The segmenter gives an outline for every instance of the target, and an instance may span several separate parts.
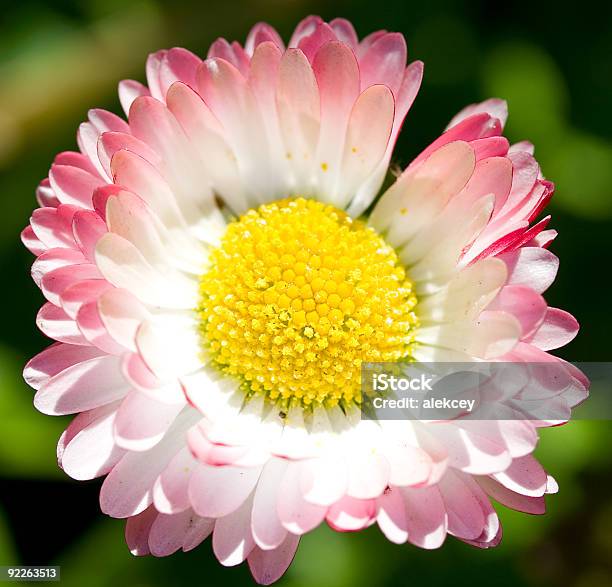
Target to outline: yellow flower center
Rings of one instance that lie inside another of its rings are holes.
[[[247,395],[262,394],[282,407],[360,403],[361,391],[360,373],[362,362],[396,361],[410,358],[417,321],[414,310],[417,301],[413,288],[395,252],[375,231],[335,207],[317,201],[295,198],[262,205],[229,224],[220,245],[210,254],[210,267],[200,280],[200,303],[198,309],[203,347],[224,372],[239,377]]]

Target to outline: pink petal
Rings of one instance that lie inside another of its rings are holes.
[[[216,444],[209,439],[204,433],[200,425],[189,431],[188,436],[188,444],[193,454],[198,460],[207,465],[216,466],[234,465],[239,466],[247,466],[251,464],[259,465],[265,462],[267,455],[255,463],[247,463],[244,461],[250,461],[249,456],[249,446],[237,446],[222,444]]]
[[[162,163],[160,156],[147,144],[131,134],[116,132],[107,132],[102,135],[97,143],[97,154],[102,166],[109,175],[112,175],[111,164],[113,157],[118,151],[125,150],[129,151],[141,157],[153,166],[160,167]]]
[[[183,406],[152,401],[149,397],[137,391],[131,391],[124,399],[117,413],[114,425],[114,434],[117,445],[128,450],[141,451],[146,451],[159,442],[181,410]]]
[[[462,480],[470,489],[475,497],[479,502],[484,515],[485,523],[481,535],[474,540],[465,539],[460,536],[458,538],[467,543],[480,548],[489,548],[497,545],[501,539],[501,525],[498,517],[488,497],[485,493],[479,486],[475,479],[471,476],[462,476]]]
[[[46,298],[55,305],[61,305],[61,296],[68,288],[81,281],[101,278],[100,272],[94,264],[83,264],[63,266],[46,273],[43,277],[41,283],[41,289]]]
[[[127,393],[127,386],[120,371],[118,358],[113,356],[102,356],[86,360],[66,368],[52,377],[41,386],[34,399],[34,405],[41,412],[51,415],[61,415],[79,412],[99,407],[121,398]]]
[[[332,20],[329,24],[336,36],[338,40],[350,46],[355,51],[357,50],[359,42],[357,35],[353,26],[349,21],[343,18],[337,18]]]
[[[390,472],[389,481],[390,485],[409,486],[421,485],[427,482],[432,470],[432,460],[428,453],[420,448],[398,443],[385,447],[385,456],[390,464]]]
[[[243,75],[247,75],[249,68],[249,58],[248,56],[239,44],[235,43],[230,44],[225,38],[219,38],[210,45],[207,57],[210,59],[219,58],[229,63],[239,70]]]
[[[31,359],[25,366],[23,375],[26,382],[33,388],[37,390],[39,389],[54,376],[69,368],[94,358],[104,356],[100,350],[93,347],[72,345],[61,343],[57,343],[52,345]]]
[[[181,283],[180,276],[176,271],[176,277],[170,280],[152,267],[136,247],[124,238],[112,233],[108,233],[99,240],[96,249],[96,263],[99,268],[99,272],[111,283],[117,287],[126,289],[142,301],[156,306],[192,310],[196,305],[196,288],[191,287],[184,276]],[[54,275],[60,269],[49,275]]]
[[[169,88],[174,82],[179,81],[188,85],[194,89],[196,86],[196,72],[202,61],[202,60],[191,52],[185,49],[176,47],[166,51],[162,58],[159,73],[159,81],[162,94],[165,96]],[[133,112],[130,109],[130,118]]]
[[[322,22],[321,17],[312,15],[303,19],[297,26],[290,40],[288,47],[292,48],[297,47],[301,40],[307,35],[311,35]]]
[[[184,445],[184,434],[186,427],[193,423],[194,415],[187,412],[182,418],[177,419],[170,433],[151,449],[145,452],[128,452],[112,470],[106,478],[100,492],[100,505],[103,512],[113,517],[122,518],[136,515],[145,510],[152,502],[152,490],[156,480],[171,460]]]
[[[508,201],[508,206],[515,206],[531,192],[537,180],[539,172],[539,166],[536,160],[529,154],[522,152],[509,154],[509,157],[513,165],[513,178],[512,189]]]
[[[88,480],[107,474],[124,455],[125,451],[115,445],[112,429],[118,402],[114,402],[87,412],[82,412],[74,418],[67,430],[66,445],[63,449],[60,465],[65,472],[73,478],[79,480]]]
[[[156,507],[160,512],[168,514],[178,513],[188,509],[191,511],[188,490],[189,480],[193,471],[196,466],[196,462],[186,446],[175,455],[164,470],[156,480],[153,490],[153,499]]]
[[[470,487],[463,481],[463,477],[449,470],[442,478],[438,486],[444,502],[448,517],[448,532],[452,535],[471,540],[475,540],[482,534],[485,523],[484,515],[479,501]]]
[[[174,194],[155,166],[138,155],[127,150],[120,150],[115,153],[111,161],[111,168],[115,183],[122,185],[129,191],[137,195],[148,204],[152,210],[166,226],[171,227],[177,226],[184,227],[185,221],[178,207]]]
[[[149,545],[152,555],[160,557],[172,554],[183,547],[183,543],[187,533],[192,533],[193,529],[205,525],[209,534],[212,529],[211,521],[200,518],[190,509],[180,513],[171,515],[160,513],[155,520],[151,527],[149,537]],[[203,536],[200,541],[204,539],[202,529],[199,534]]]
[[[271,193],[277,190],[275,176],[262,172],[270,166],[269,144],[261,114],[253,92],[244,75],[230,63],[222,59],[209,59],[203,63],[198,72],[198,91],[212,112],[225,129],[225,139],[231,146],[242,174],[248,175],[251,179],[248,189],[259,199],[263,193]]]
[[[137,97],[142,96],[150,95],[148,88],[139,82],[132,80],[124,80],[119,83],[118,90],[120,102],[125,114],[128,115],[133,102]]]
[[[177,82],[169,89],[166,100],[169,109],[176,118],[185,133],[189,138],[206,174],[210,178],[210,183],[235,213],[239,214],[248,208],[244,194],[246,189],[243,183],[233,151],[227,144],[224,130],[220,123],[199,95],[189,87]]]
[[[407,49],[404,37],[399,33],[388,33],[375,40],[369,48],[360,59],[361,85],[362,90],[374,84],[385,84],[395,95],[399,91],[406,67]]]
[[[329,42],[333,42],[337,41],[336,35],[331,27],[326,23],[320,23],[311,34],[302,38],[298,45],[298,47],[304,54],[311,63],[312,63],[318,50]]]
[[[443,441],[449,454],[449,462],[454,467],[471,474],[485,474],[506,469],[512,460],[496,421],[465,421],[458,425],[440,425],[436,436]]]
[[[522,457],[532,452],[536,447],[538,440],[538,436],[535,427],[532,422],[515,420],[507,421],[501,420],[499,425],[502,436],[510,454],[514,458]]]
[[[37,325],[45,335],[58,341],[70,344],[89,345],[88,341],[84,338],[77,326],[76,322],[67,315],[64,310],[50,303],[45,303],[38,313],[36,321]]]
[[[182,550],[186,552],[195,548],[212,533],[215,523],[215,519],[202,518],[193,514],[193,521],[188,528],[184,536],[183,541]]]
[[[237,510],[249,496],[258,481],[261,469],[256,467],[250,468],[242,468],[230,466],[214,467],[201,464],[193,472],[189,485],[189,496],[193,508],[200,516],[219,518],[226,516]]]
[[[343,183],[345,194],[341,194],[347,199],[353,196],[362,183],[372,174],[385,155],[393,126],[395,106],[392,94],[386,86],[374,85],[365,90],[357,99],[350,114],[342,162],[342,171],[343,177],[347,178]]]
[[[499,122],[485,113],[480,113],[469,117],[446,131],[414,159],[410,166],[415,166],[424,159],[428,157],[431,153],[444,145],[457,140],[468,141],[500,135],[501,129]]]
[[[79,309],[85,304],[96,300],[104,293],[109,290],[113,289],[113,286],[104,279],[95,279],[85,280],[78,282],[64,290],[60,297],[60,302],[63,309],[71,318],[76,319]]]
[[[497,297],[489,304],[488,309],[495,310],[501,310],[512,314],[520,321],[522,332],[522,337],[525,338],[531,335],[540,325],[544,319],[547,311],[547,304],[543,297],[532,289],[528,287],[519,285],[517,286],[507,286],[501,289]]]
[[[72,227],[75,241],[81,250],[83,254],[90,262],[94,260],[94,254],[95,246],[100,237],[107,232],[106,224],[99,216],[96,212],[87,210],[80,210],[73,216]]]
[[[115,196],[124,191],[124,187],[114,184],[109,184],[95,190],[93,196],[92,201],[93,207],[97,214],[104,220],[106,220],[106,207],[107,201],[111,196]]]
[[[542,496],[545,492],[547,484],[547,476],[544,470],[537,460],[532,455],[513,460],[511,465],[505,471],[492,475],[496,480],[504,486],[511,490],[526,496],[537,497]]]
[[[536,224],[525,230],[521,236],[510,245],[508,251],[512,251],[524,246],[541,246],[536,240],[540,232],[544,231],[544,230],[551,220],[551,216],[549,214]]]
[[[122,368],[124,375],[133,387],[151,396],[153,400],[176,404],[178,403],[183,404],[185,400],[185,395],[178,381],[174,380],[163,382],[156,377],[146,365],[138,353],[129,353],[124,356]]]
[[[38,238],[35,234],[31,226],[27,226],[21,233],[20,237],[22,242],[30,252],[37,256],[40,255],[48,249]]]
[[[89,123],[85,123],[80,126],[77,136],[77,140],[79,147],[85,154],[81,153],[67,151],[58,154],[54,160],[54,165],[76,167],[96,177],[100,177],[104,178],[104,174],[101,173],[100,165],[96,158],[95,143],[99,132]],[[81,127],[91,126],[92,141],[87,145],[83,145]],[[89,152],[83,147],[87,147],[91,150]]]
[[[118,343],[128,349],[134,351],[138,350],[135,343],[138,328],[142,322],[151,316],[146,309],[128,290],[113,288],[106,292],[98,298],[97,305],[100,318],[109,335]]]
[[[406,515],[405,503],[400,490],[396,487],[390,486],[385,491],[377,500],[377,522],[381,530],[390,541],[397,544],[402,544],[406,542],[408,538],[408,529]]]
[[[138,556],[144,556],[150,554],[150,550],[148,545],[150,529],[158,514],[154,507],[149,507],[138,515],[129,518],[126,523],[125,532],[126,543],[132,554]]]
[[[376,511],[375,500],[361,500],[345,496],[331,506],[327,512],[326,519],[329,525],[334,529],[338,531],[355,531],[360,530],[369,526],[376,516]]]
[[[555,308],[548,308],[542,324],[529,340],[530,343],[543,350],[549,350],[559,348],[567,344],[573,340],[577,334],[579,329],[579,325],[576,319],[572,315],[565,311]]]
[[[129,126],[122,118],[111,112],[97,108],[89,110],[88,114],[88,118],[91,124],[101,133],[112,131],[115,132],[129,132]]]
[[[252,504],[252,497],[248,497],[238,509],[216,521],[213,536],[213,550],[220,563],[225,566],[234,566],[239,564],[244,561],[251,552],[255,546],[251,531],[250,523]]]
[[[76,167],[95,175],[97,174],[97,170],[87,156],[81,153],[72,151],[66,151],[58,153],[54,159],[54,163],[58,165],[71,166]]]
[[[274,550],[265,550],[255,547],[248,557],[248,564],[251,572],[256,582],[262,585],[269,585],[280,579],[291,563],[297,549],[300,537],[289,534],[283,543]]]
[[[62,267],[67,267],[75,265],[81,265],[86,263],[86,259],[80,251],[63,248],[54,248],[45,251],[36,259],[32,266],[31,272],[34,282],[40,287],[44,276],[53,271]]]
[[[146,62],[146,71],[147,83],[149,90],[151,96],[159,100],[164,100],[165,96],[161,86],[160,77],[160,71],[163,58],[167,52],[166,50],[161,50],[149,55]]]
[[[499,257],[505,262],[508,268],[508,284],[513,285],[524,285],[530,287],[539,293],[543,292],[551,285],[555,278],[558,269],[559,261],[557,257],[548,250],[534,247],[525,247],[513,252],[501,254]]]
[[[513,144],[510,148],[510,152],[525,152],[533,156],[535,150],[534,146],[531,142],[527,141],[520,141]]]
[[[37,201],[41,207],[57,207],[59,204],[57,197],[50,185],[49,179],[47,177],[41,181],[36,190],[36,197]]]
[[[495,98],[491,98],[480,103],[468,106],[462,110],[452,119],[447,128],[451,128],[468,118],[476,114],[485,113],[501,122],[502,129],[505,124],[508,116],[508,110],[507,103],[503,100]]]
[[[422,488],[400,488],[405,501],[406,513],[406,522],[408,533],[408,539],[411,543],[426,549],[438,548],[445,540],[447,529],[447,518],[444,504],[437,486]]]
[[[336,41],[325,43],[317,52],[312,67],[319,87],[321,110],[321,123],[319,141],[317,151],[317,160],[320,188],[324,194],[334,194],[340,169],[344,138],[353,105],[359,94],[359,68],[353,52],[345,45]]]
[[[406,115],[410,109],[416,97],[422,83],[424,63],[420,61],[414,61],[405,69],[401,85],[395,96],[396,106],[396,113],[393,131],[390,142],[394,144],[396,138]]]
[[[49,179],[52,187],[61,203],[70,204],[86,208],[91,208],[93,191],[105,183],[101,178],[94,175],[77,167],[62,165],[52,165],[49,175]]]
[[[477,161],[492,157],[504,157],[508,152],[509,145],[508,140],[504,137],[494,136],[496,137],[492,137],[474,140],[471,144],[475,152]]]
[[[35,235],[47,248],[76,248],[76,244],[74,240],[71,225],[73,217],[78,208],[73,206],[62,206],[55,208],[41,208],[34,210],[31,220],[31,225]]]
[[[545,513],[546,504],[543,496],[537,497],[533,497],[525,496],[510,490],[491,478],[487,477],[478,478],[478,482],[489,495],[495,500],[509,508],[529,514],[541,514]]]
[[[156,225],[156,220],[142,199],[128,192],[123,192],[116,196],[111,196],[107,202],[106,224],[108,224],[109,232],[121,236],[135,246],[138,250],[152,266],[160,266],[166,264],[166,249]]]
[[[254,494],[251,527],[255,542],[261,549],[268,550],[279,548],[287,536],[287,531],[282,525],[277,513],[277,503],[280,498],[281,481],[285,474],[287,466],[286,461],[279,459],[270,459],[263,469]]]
[[[174,553],[181,548],[185,531],[190,524],[194,515],[192,511],[188,510],[184,512],[173,515],[164,514],[160,513],[155,519],[150,529],[148,543],[152,555],[158,557],[167,556]]]
[[[280,130],[286,150],[292,157],[293,166],[298,176],[307,182],[311,176],[312,163],[319,138],[320,118],[320,99],[318,85],[310,64],[304,54],[299,49],[289,49],[282,57],[279,67],[276,99]]]
[[[361,58],[378,39],[388,34],[388,30],[378,30],[368,35],[361,40],[357,49],[356,55]]]
[[[473,175],[468,182],[464,189],[465,195],[468,201],[474,201],[483,196],[489,194],[494,194],[495,198],[495,206],[493,214],[502,208],[507,198],[511,188],[513,175],[512,164],[507,158],[501,157],[492,157],[486,159],[477,161]]]
[[[267,23],[260,22],[255,25],[254,26],[249,33],[245,45],[245,50],[248,56],[252,56],[257,46],[265,42],[273,42],[279,49],[284,50],[284,44],[280,36],[276,30]]]
[[[345,494],[348,481],[348,467],[345,459],[335,458],[319,458],[310,460],[304,462],[301,469],[300,480],[300,487],[303,495],[306,500],[314,504],[327,506],[332,504],[338,500]]]
[[[301,535],[306,533],[318,526],[323,520],[327,512],[327,507],[313,504],[305,500],[302,494],[299,484],[299,470],[301,465],[299,463],[291,462],[279,487],[279,496],[277,504],[277,513],[281,522],[286,529],[293,534]]]

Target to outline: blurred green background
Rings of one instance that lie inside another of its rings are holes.
[[[79,483],[69,480],[56,468],[54,443],[67,422],[39,415],[31,405],[32,391],[21,382],[22,363],[48,343],[35,329],[34,318],[42,298],[28,276],[32,259],[17,239],[35,204],[33,191],[58,151],[75,148],[75,131],[91,106],[121,112],[115,92],[117,81],[128,76],[143,81],[146,53],[163,47],[184,46],[203,56],[216,36],[243,40],[252,24],[263,19],[277,27],[286,40],[296,22],[309,13],[350,18],[361,37],[378,28],[400,31],[407,37],[411,59],[420,58],[427,64],[424,84],[406,123],[396,151],[396,163],[405,164],[437,135],[456,111],[468,103],[496,95],[508,99],[511,113],[507,133],[512,140],[532,139],[545,174],[558,184],[552,207],[553,225],[561,233],[551,248],[561,257],[561,271],[548,296],[551,305],[563,307],[579,318],[583,332],[561,354],[573,362],[610,360],[610,249],[612,225],[612,5],[586,1],[570,7],[557,2],[365,1],[258,0],[220,1],[25,0],[3,5],[0,26],[0,259],[2,323],[0,337],[0,564],[61,564],[63,584],[147,586],[236,583],[250,584],[247,568],[223,569],[215,561],[208,541],[194,552],[163,559],[133,559],[123,541],[123,522],[104,518],[97,509],[99,482]],[[388,544],[375,527],[358,534],[339,535],[324,527],[304,538],[294,563],[280,584],[290,586],[462,585],[485,581],[492,585],[604,587],[612,585],[612,515],[611,428],[608,422],[579,422],[543,432],[538,454],[560,483],[561,493],[550,498],[548,516],[536,517],[501,510],[505,531],[501,547],[482,552],[450,539],[442,550],[431,552]]]

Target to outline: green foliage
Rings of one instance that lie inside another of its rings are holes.
[[[49,418],[37,412],[32,405],[33,391],[24,383],[21,374],[25,360],[19,358],[15,353],[0,345],[0,412],[3,418],[0,436],[0,467],[4,476],[42,478],[55,478],[60,476],[55,456],[55,445],[66,423],[63,419]]]
[[[0,511],[0,565],[16,564],[17,559],[11,535],[9,527],[6,523],[4,513]]]
[[[526,43],[514,43],[496,48],[487,59],[483,72],[484,85],[487,94],[503,97],[508,100],[510,111],[508,135],[515,140],[529,139],[537,145],[537,154],[545,174],[556,183],[557,191],[554,203],[577,215],[592,218],[612,217],[612,142],[574,128],[569,117],[569,94],[566,81],[552,58],[542,48]]]

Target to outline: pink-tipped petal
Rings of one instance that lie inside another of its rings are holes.
[[[62,415],[85,411],[105,405],[123,397],[127,392],[127,387],[120,372],[118,358],[113,356],[103,356],[89,359],[71,366],[53,376],[41,386],[35,397],[34,403],[37,409],[44,413],[52,415]]]
[[[447,528],[447,516],[443,501],[438,488],[434,486],[425,488],[401,488],[406,508],[406,522],[408,533],[408,539],[411,543],[426,549],[438,548],[445,540]]]
[[[148,544],[150,531],[153,524],[158,515],[157,511],[153,507],[149,507],[138,515],[128,519],[126,523],[125,534],[126,542],[131,553],[136,556],[144,556],[150,554],[150,549]]]
[[[577,334],[579,329],[579,325],[575,318],[567,312],[556,308],[548,308],[541,324],[538,329],[528,341],[542,350],[552,350],[564,346],[573,340]]]
[[[248,564],[253,577],[258,584],[265,585],[269,585],[281,578],[291,563],[297,549],[300,537],[289,534],[282,543],[275,550],[264,550],[256,546],[248,557]]]
[[[265,42],[273,42],[281,51],[285,48],[282,40],[279,34],[273,27],[266,23],[257,23],[251,30],[248,35],[245,45],[246,54],[252,57],[257,46]]]
[[[118,90],[121,105],[126,115],[128,115],[133,102],[137,97],[151,95],[147,87],[136,81],[132,80],[124,80],[119,83]]]
[[[361,87],[366,88],[375,84],[385,84],[395,95],[399,90],[403,79],[407,56],[407,49],[404,37],[398,33],[388,33],[375,40],[366,52],[360,59],[361,81]]]
[[[47,336],[58,341],[70,344],[87,345],[88,341],[83,336],[77,326],[76,322],[67,315],[64,310],[50,303],[46,303],[37,314],[37,325],[42,332]]]
[[[62,165],[53,165],[50,171],[49,177],[51,185],[57,195],[60,202],[87,208],[91,208],[93,191],[97,188],[103,186],[103,180],[86,171],[77,167]]]
[[[89,480],[107,474],[125,454],[124,450],[116,446],[112,432],[118,401],[105,406],[81,413],[74,418],[67,430],[66,445],[63,449],[60,463],[63,470],[74,479],[81,480]]]

